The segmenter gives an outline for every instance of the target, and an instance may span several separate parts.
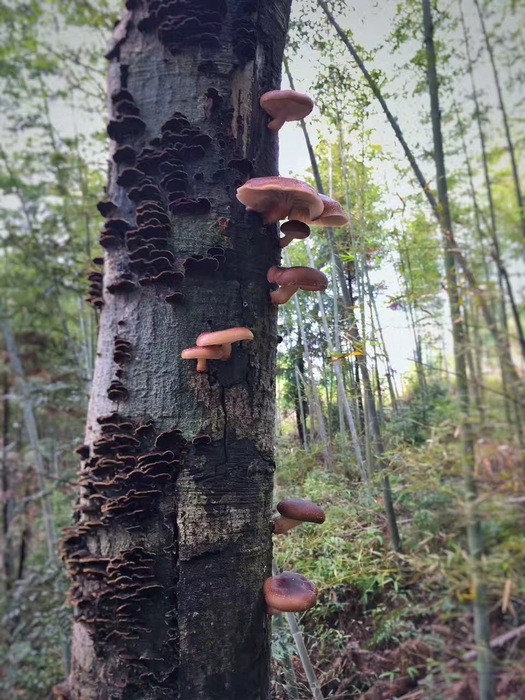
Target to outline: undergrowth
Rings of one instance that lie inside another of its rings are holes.
[[[388,699],[421,689],[420,699],[471,697],[465,683],[475,684],[474,661],[466,662],[461,657],[473,648],[470,567],[465,531],[466,513],[461,456],[446,419],[426,442],[410,440],[395,445],[388,454],[392,468],[390,474],[404,550],[396,555],[390,549],[379,483],[373,482],[368,490],[359,482],[356,469],[339,453],[332,473],[325,469],[318,453],[307,453],[285,441],[279,446],[275,501],[288,497],[308,498],[324,507],[327,521],[321,526],[304,525],[275,540],[274,554],[281,569],[298,571],[317,584],[320,594],[318,605],[303,615],[301,620],[326,698]],[[525,494],[522,463],[516,462],[511,480],[494,469],[487,473],[479,466],[480,495],[479,500],[487,548],[482,567],[490,598],[493,637],[525,623],[524,533],[525,515],[518,494]],[[523,662],[525,643],[516,640],[505,659],[505,649],[498,653],[499,698],[522,700],[525,677]],[[302,698],[310,698],[299,663],[295,658]],[[276,682],[274,698],[287,698],[283,685]]]

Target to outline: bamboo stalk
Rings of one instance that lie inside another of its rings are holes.
[[[471,424],[466,359],[466,338],[458,290],[455,253],[450,246],[450,239],[445,236],[444,240],[447,287],[452,325],[458,396],[460,407],[460,419],[465,485],[467,500],[467,535],[472,567],[471,579],[474,592],[473,608],[474,616],[474,634],[479,653],[478,673],[480,693],[480,700],[494,700],[494,676],[490,646],[490,624],[486,590],[482,577],[480,562],[483,552],[483,537],[476,505],[477,497],[477,486],[475,478],[474,438]],[[441,125],[441,117],[432,14],[430,0],[422,0],[424,34],[427,63],[427,79],[429,91],[438,195],[443,230],[452,232],[452,222],[450,212]]]
[[[7,319],[0,310],[0,324],[11,366],[19,385],[25,425],[33,455],[34,465],[41,496],[41,508],[48,551],[48,559],[57,570],[59,566],[55,520],[52,505],[45,485],[45,467],[42,453],[40,447],[40,443],[35,415],[21,360],[18,351],[15,338],[10,325]],[[70,646],[61,628],[60,632],[63,656],[64,668],[68,674],[70,663]]]
[[[303,636],[297,622],[295,614],[291,612],[285,612],[285,616],[295,642],[302,665],[314,700],[324,700],[319,683],[304,641]],[[279,575],[280,571],[274,559],[272,562],[272,576]]]
[[[441,225],[442,219],[440,206],[420,168],[403,134],[398,122],[390,110],[377,83],[366,67],[349,38],[348,33],[344,31],[335,19],[324,0],[318,0],[318,4],[323,10],[329,22],[334,28],[341,40],[347,48],[364,76],[372,92],[378,101],[402,148],[414,174],[431,208],[436,219]],[[475,276],[467,261],[465,255],[461,253],[452,231],[443,229],[442,233],[447,239],[447,245],[456,251],[456,262],[462,268],[471,288],[476,294],[488,327],[496,342],[498,342],[498,334],[494,318],[480,289]],[[518,375],[511,358],[505,358],[506,363],[510,362],[509,370]]]
[[[299,691],[297,685],[297,680],[294,669],[292,656],[289,649],[288,644],[284,641],[283,646],[284,651],[283,668],[286,686],[286,693],[289,700],[300,700]],[[281,638],[285,637],[286,631],[284,620],[281,615],[275,615],[272,620],[272,624],[279,634]]]
[[[511,161],[511,167],[516,198],[522,232],[523,242],[525,246],[525,211],[523,200],[522,191],[515,148],[510,129],[510,125],[508,117],[498,70],[496,64],[494,53],[479,0],[474,0],[474,4],[477,10],[487,51],[488,53],[498,97],[498,102],[502,117],[509,156]]]
[[[327,468],[331,471],[333,468],[333,461],[327,435],[326,428],[319,395],[314,378],[314,370],[307,339],[301,310],[297,294],[293,298],[299,327],[301,340],[303,347],[303,353],[310,378],[310,388],[312,396],[312,403],[318,425],[319,435],[321,440],[323,453]],[[287,266],[290,266],[290,261],[288,251],[284,250],[284,258]]]
[[[340,363],[340,361],[334,361],[333,366],[337,381],[338,389],[338,394],[343,407],[350,431],[354,452],[363,483],[369,482],[369,475],[365,466],[362,455],[354,418],[348,399],[344,385]],[[316,292],[321,313],[322,324],[328,351],[333,356],[334,350],[331,334],[328,324],[327,318],[322,303],[321,292]],[[310,242],[307,238],[305,243],[310,264],[315,267],[315,262],[312,254]]]
[[[306,424],[306,420],[304,412],[303,399],[301,389],[300,375],[300,371],[297,365],[294,365],[294,375],[295,379],[298,402],[299,412],[302,429],[303,449],[308,450],[307,428]]]

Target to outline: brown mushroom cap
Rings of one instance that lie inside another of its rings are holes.
[[[312,110],[314,106],[313,100],[307,95],[291,90],[275,90],[263,94],[260,99],[260,105],[264,111],[274,118],[268,124],[268,128],[274,132],[278,132],[285,122],[299,120],[307,116]]]
[[[263,590],[266,602],[269,608],[269,613],[282,612],[301,612],[307,610],[313,606],[317,599],[318,590],[315,585],[302,575],[294,572],[285,572],[276,576],[272,576],[265,581]]]
[[[277,511],[284,517],[303,522],[308,522],[320,524],[325,521],[325,515],[324,511],[321,507],[310,501],[296,498],[290,498],[279,502],[276,507]]]
[[[249,209],[257,212],[262,215],[264,223],[269,224],[287,218],[305,220],[315,219],[321,216],[324,205],[319,195],[313,187],[299,180],[277,176],[251,178],[243,185],[237,189],[237,198]]]
[[[301,215],[296,217],[306,224],[325,227],[336,227],[343,226],[349,223],[349,218],[339,202],[323,194],[318,194],[323,203],[323,213],[316,219],[307,218]]]
[[[280,247],[284,248],[294,239],[302,240],[306,239],[310,234],[310,227],[304,222],[296,220],[290,220],[283,223],[280,227],[281,232],[285,234],[279,241]]]

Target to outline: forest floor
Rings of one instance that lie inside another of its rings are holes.
[[[375,700],[474,700],[478,698],[472,611],[471,565],[467,552],[465,528],[466,507],[458,446],[450,423],[417,447],[398,447],[391,453],[392,483],[404,551],[395,555],[390,548],[381,497],[369,497],[342,456],[349,451],[341,448],[335,469],[330,473],[320,464],[320,454],[305,452],[291,441],[282,440],[277,471],[276,500],[293,496],[311,499],[324,507],[328,516],[323,526],[305,525],[276,540],[276,556],[281,569],[298,571],[315,582],[321,592],[318,606],[303,615],[300,622],[325,698]],[[477,442],[478,505],[483,521],[487,555],[482,560],[482,573],[489,590],[492,641],[510,633],[495,650],[498,700],[525,700],[525,466],[518,451],[510,445],[487,439]],[[291,698],[284,681],[282,659],[290,651],[301,699],[312,698],[292,638],[274,636],[274,700]],[[379,493],[378,484],[372,484],[372,493]]]

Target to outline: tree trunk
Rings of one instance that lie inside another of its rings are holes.
[[[247,215],[235,197],[236,188],[250,175],[267,176],[277,172],[277,142],[258,103],[262,92],[279,88],[281,63],[291,0],[269,0],[264,3],[196,0],[188,5],[128,0],[128,10],[116,28],[108,55],[112,121],[107,129],[120,150],[112,142],[108,197],[118,208],[108,215],[127,224],[108,224],[113,234],[104,233],[104,302],[86,431],[76,522],[64,539],[63,552],[74,583],[73,667],[64,692],[73,700],[226,700],[267,700],[269,692],[270,626],[262,593],[263,581],[270,575],[276,333],[277,310],[270,304],[265,272],[280,260],[276,226],[264,228],[258,215]],[[236,326],[251,327],[255,340],[234,347],[229,362],[210,361],[206,372],[196,372],[195,361],[180,360],[181,350],[195,345],[198,334]]]

